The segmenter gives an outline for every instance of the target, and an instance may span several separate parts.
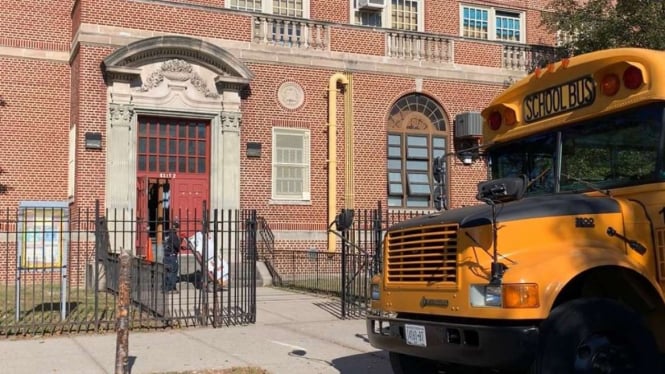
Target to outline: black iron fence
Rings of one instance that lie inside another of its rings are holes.
[[[139,217],[129,210],[70,209],[66,204],[23,204],[17,209],[5,209],[0,216],[0,336],[52,334],[111,330],[115,329],[119,266],[118,257],[123,250],[131,253],[131,301],[129,321],[131,329],[203,325],[220,326],[253,323],[256,319],[257,216],[255,211],[238,210],[218,211],[171,212],[170,217],[179,217],[177,222],[155,222]],[[168,252],[168,235],[178,232],[180,245],[174,255]],[[168,274],[174,275],[174,283],[166,289]]]
[[[343,228],[338,224],[332,223],[330,229],[336,233],[339,239],[339,251],[332,252],[288,250],[273,251],[264,259],[279,277],[273,277],[273,281],[276,286],[329,295],[341,298],[338,311],[341,318],[364,318],[370,302],[371,293],[370,286],[372,276],[381,271],[382,263],[382,244],[384,235],[389,226],[404,220],[426,214],[426,211],[392,211],[382,208],[380,203],[376,209],[352,211],[353,220],[348,228]]]

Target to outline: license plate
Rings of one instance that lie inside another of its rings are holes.
[[[426,334],[424,326],[405,324],[405,330],[406,344],[416,346],[426,347],[427,343],[426,342]]]

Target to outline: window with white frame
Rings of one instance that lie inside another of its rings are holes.
[[[283,128],[273,127],[272,168],[272,198],[275,200],[310,201],[310,130],[304,129]]]
[[[261,12],[262,10],[262,0],[229,0],[229,7],[232,9]]]
[[[309,17],[308,12],[308,0],[229,0],[227,3],[228,8],[246,11],[260,12],[284,16],[303,18]]]
[[[352,18],[356,25],[391,28],[399,30],[412,31],[422,31],[423,17],[422,0],[351,0],[352,10]]]
[[[304,9],[303,4],[303,0],[273,0],[273,14],[285,16],[302,18]]]
[[[391,28],[396,29],[410,31],[418,31],[418,24],[419,0],[392,0],[391,13]]]
[[[461,28],[461,35],[465,37],[488,40],[494,40],[520,43],[525,41],[524,34],[525,25],[523,12],[497,9],[490,7],[468,6],[462,5],[460,10]]]
[[[383,15],[384,7],[359,7],[359,0],[352,0],[352,6],[354,23],[357,25],[377,27],[383,27]]]

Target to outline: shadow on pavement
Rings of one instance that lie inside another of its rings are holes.
[[[340,374],[389,374],[393,372],[388,361],[387,353],[378,351],[376,352],[366,353],[343,357],[337,358],[332,360],[333,367],[338,370]]]

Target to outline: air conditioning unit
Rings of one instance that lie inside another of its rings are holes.
[[[455,138],[461,139],[476,138],[482,136],[482,115],[478,112],[465,112],[457,115],[455,119]]]
[[[358,2],[358,8],[364,10],[373,10],[382,9],[386,6],[385,5],[386,0],[357,0]]]

